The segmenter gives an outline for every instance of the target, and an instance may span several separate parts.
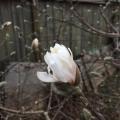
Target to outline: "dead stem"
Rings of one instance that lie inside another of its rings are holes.
[[[91,113],[91,114],[99,120],[105,120],[105,118],[99,113],[94,109],[93,108],[90,104],[89,102],[82,91],[80,90],[79,89],[80,99],[85,106]]]

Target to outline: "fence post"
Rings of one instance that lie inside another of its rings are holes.
[[[39,42],[40,43],[42,42],[41,41],[40,37],[41,39],[40,34],[40,22],[38,17],[39,11],[38,11],[34,8],[37,7],[35,8],[39,8],[39,4],[38,0],[33,0],[33,3],[32,3],[35,7],[32,7],[32,16],[33,20],[32,18],[34,25],[33,23],[33,27],[34,37],[37,38],[38,38]],[[38,60],[42,61],[42,59],[41,52],[38,53],[39,55],[37,59],[39,59],[36,61],[40,61]],[[42,51],[41,44],[39,46],[39,51],[41,51],[41,49]]]

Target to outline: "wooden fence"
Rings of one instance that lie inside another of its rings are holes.
[[[50,2],[38,1],[37,6],[43,13],[37,11],[33,8],[20,2],[20,0],[0,0],[0,27],[1,25],[0,34],[0,61],[4,60],[11,61],[17,61],[21,59],[31,52],[31,44],[34,39],[34,38],[38,38],[40,43],[40,48],[39,53],[42,58],[47,50],[57,42],[59,42],[72,49],[74,56],[78,56],[81,52],[82,48],[89,52],[90,51],[94,49],[98,49],[102,47],[106,42],[108,37],[104,37],[89,33],[82,30],[71,25],[66,22],[61,22],[58,20],[53,19],[52,16],[53,16],[59,19],[64,19],[71,22],[76,23],[74,24],[79,25],[82,27],[86,27],[82,24],[81,24],[79,20],[73,16],[69,10],[63,7],[63,4],[67,6],[67,5],[68,4],[63,1],[58,3],[59,2]],[[98,29],[105,27],[105,22],[101,16],[100,13],[100,4],[86,3],[77,3],[76,8],[82,16],[90,25],[94,26]],[[11,21],[12,25],[3,29],[2,27],[5,22],[7,22],[7,21]],[[107,17],[110,18],[113,9],[109,8],[106,12]],[[29,60],[35,61],[34,56],[33,54],[33,57]],[[49,14],[51,16],[46,16],[45,14]]]

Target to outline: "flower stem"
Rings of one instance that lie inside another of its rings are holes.
[[[79,89],[80,98],[82,102],[85,106],[91,113],[91,114],[99,120],[105,120],[105,118],[99,113],[94,109],[93,108],[90,104],[89,102],[82,91],[80,90]]]

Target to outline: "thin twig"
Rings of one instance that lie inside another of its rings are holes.
[[[65,117],[70,120],[75,120],[73,119],[72,118],[68,116],[64,113],[61,111],[59,112]]]
[[[20,115],[24,116],[27,115],[40,114],[44,114],[42,113],[47,112],[42,110],[38,111],[21,111],[9,109],[4,107],[0,107],[0,110],[13,114],[15,114],[19,116]]]
[[[114,31],[116,33],[120,33],[118,31],[108,19],[105,15],[104,12],[101,12],[102,17],[105,19],[105,20],[111,27]]]
[[[45,112],[43,113],[46,119],[47,120],[51,120],[48,114],[48,112]]]
[[[52,95],[53,93],[52,86],[51,86],[49,99],[47,111],[48,110],[52,109],[51,108]]]
[[[68,102],[68,100],[71,96],[68,97],[64,99],[64,100],[60,105],[56,113],[52,119],[53,120],[55,120],[57,116],[60,112],[66,102],[67,100]]]
[[[89,102],[82,91],[80,90],[79,89],[80,98],[82,102],[91,113],[91,114],[99,120],[105,120],[105,118],[99,113],[94,109],[93,108],[90,104]]]
[[[18,64],[20,64],[18,63],[24,60],[28,57],[33,53],[33,51],[26,56],[20,60],[18,60],[20,61],[16,63],[6,70],[4,71],[6,72],[2,72],[0,75],[0,77],[1,77],[7,73],[8,71],[9,73],[9,69],[10,70]]]

